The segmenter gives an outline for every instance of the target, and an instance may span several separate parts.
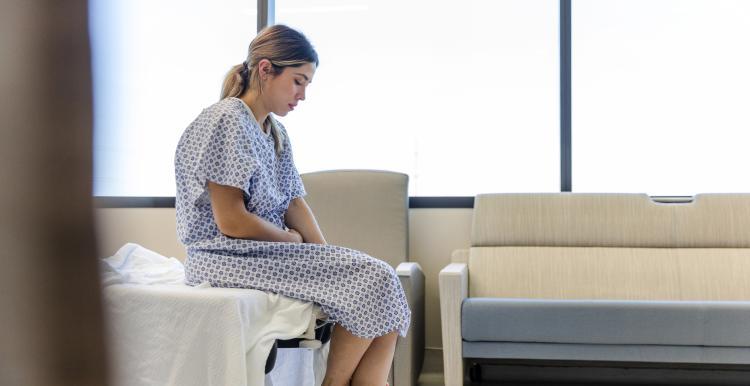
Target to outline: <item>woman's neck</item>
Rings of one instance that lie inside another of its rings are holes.
[[[251,110],[255,118],[260,125],[262,130],[265,132],[266,130],[265,124],[267,119],[269,115],[269,111],[268,111],[259,95],[254,92],[248,92],[243,95],[239,97]]]

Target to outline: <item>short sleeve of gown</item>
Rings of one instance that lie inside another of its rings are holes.
[[[205,187],[208,181],[241,189],[249,196],[250,179],[257,168],[257,161],[248,128],[240,124],[239,119],[225,114],[221,114],[208,122],[209,126],[205,132],[207,136],[203,141],[204,145],[199,152],[197,173]]]
[[[285,177],[289,179],[290,191],[290,199],[306,196],[306,192],[302,181],[294,162],[291,142],[287,133],[283,126],[279,122],[278,124],[283,132],[285,140],[284,141],[284,149],[280,161],[281,161],[281,165],[286,175]]]

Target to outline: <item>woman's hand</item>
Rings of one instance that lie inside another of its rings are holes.
[[[299,243],[303,243],[303,238],[299,232],[294,229],[290,228],[289,228],[288,232],[294,237],[294,241],[291,242],[294,242]]]

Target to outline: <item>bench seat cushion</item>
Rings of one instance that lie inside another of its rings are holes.
[[[466,298],[462,306],[462,339],[469,342],[532,342],[555,343],[608,344],[750,347],[750,301],[644,301],[612,300],[561,300],[498,298]]]

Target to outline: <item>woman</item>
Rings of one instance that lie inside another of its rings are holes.
[[[195,285],[206,281],[217,287],[254,288],[320,304],[324,312],[337,323],[332,336],[324,385],[385,385],[398,333],[405,336],[411,315],[403,291],[393,269],[386,263],[355,250],[327,245],[310,209],[303,198],[305,191],[293,161],[290,143],[285,128],[273,116],[286,116],[302,100],[318,65],[317,53],[302,34],[286,26],[276,25],[263,29],[250,44],[247,61],[233,68],[225,79],[220,101],[204,110],[186,130],[178,144],[175,160],[177,186],[176,203],[179,237],[187,248],[186,275],[188,284]]]

